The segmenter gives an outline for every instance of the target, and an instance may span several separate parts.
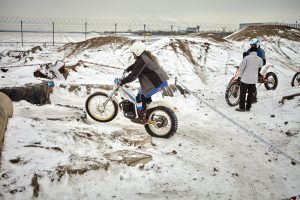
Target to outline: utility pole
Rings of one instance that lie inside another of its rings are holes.
[[[21,21],[21,38],[22,48],[23,46],[23,21]]]
[[[54,45],[54,22],[52,22],[53,28],[53,47]]]
[[[222,37],[226,36],[225,35],[225,32],[226,26],[224,27],[222,27],[222,31],[223,29],[222,33]]]
[[[87,38],[87,21],[85,24],[85,41]]]
[[[171,34],[173,34],[173,25],[171,25]]]
[[[196,25],[198,26],[196,27],[197,29],[198,34],[200,31],[200,25]]]

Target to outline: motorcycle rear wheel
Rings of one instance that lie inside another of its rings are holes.
[[[175,134],[177,130],[178,124],[177,118],[174,112],[170,109],[166,107],[160,106],[147,110],[146,117],[149,120],[155,122],[155,124],[145,124],[144,126],[148,134],[154,137],[165,138],[169,138]]]

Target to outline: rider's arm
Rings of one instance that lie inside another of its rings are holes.
[[[144,70],[145,66],[145,64],[144,60],[140,58],[141,59],[135,60],[137,61],[133,64],[132,69],[130,74],[121,81],[121,84],[124,84],[129,83],[137,79],[140,73]]]
[[[126,72],[128,72],[132,71],[132,70],[134,66],[134,64],[130,65],[126,70]]]

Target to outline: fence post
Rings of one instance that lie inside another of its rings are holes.
[[[222,27],[222,31],[223,29],[222,34],[223,39],[225,36],[225,32],[226,26],[224,27]]]
[[[53,47],[54,45],[54,22],[52,22],[53,28]]]
[[[115,36],[117,33],[117,23],[115,23]]]
[[[144,24],[144,38],[145,40],[146,31],[145,33],[146,28],[146,24]]]
[[[87,21],[85,24],[85,41],[87,38]]]
[[[23,46],[23,21],[21,21],[21,38],[22,48]]]

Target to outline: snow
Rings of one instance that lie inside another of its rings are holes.
[[[263,85],[258,87],[258,103],[254,104],[250,112],[240,113],[227,105],[224,97],[227,84],[235,72],[233,65],[241,63],[242,53],[248,46],[248,41],[220,43],[205,38],[181,37],[163,37],[146,39],[147,48],[157,56],[162,66],[171,77],[170,83],[174,83],[176,75],[180,84],[189,88],[193,93],[186,98],[176,92],[175,97],[162,97],[160,92],[153,99],[167,101],[178,108],[178,132],[169,139],[152,138],[152,143],[140,147],[127,144],[113,137],[113,133],[125,129],[134,130],[147,134],[142,126],[133,124],[120,113],[111,123],[98,123],[89,118],[86,124],[84,120],[85,101],[88,96],[86,88],[69,92],[67,88],[58,87],[62,84],[90,84],[111,85],[115,77],[119,77],[123,71],[87,64],[88,67],[77,67],[76,72],[72,71],[66,80],[62,77],[54,79],[55,87],[51,99],[51,105],[37,106],[24,101],[14,102],[15,114],[9,121],[3,148],[1,162],[0,199],[32,199],[31,178],[37,173],[40,186],[38,199],[103,199],[278,199],[282,199],[300,194],[300,172],[299,163],[292,165],[289,156],[300,161],[300,144],[299,134],[287,137],[286,132],[290,130],[296,133],[300,132],[300,96],[281,104],[278,103],[283,96],[299,92],[299,88],[291,88],[290,83],[295,71],[299,70],[300,62],[299,54],[300,50],[300,43],[274,37],[262,42],[262,46],[266,52],[268,63],[274,66],[271,70],[277,74],[279,81],[278,89],[268,92]],[[124,68],[134,62],[127,45],[121,46],[115,44],[87,50],[71,57],[65,57],[64,52],[57,52],[58,47],[46,47],[40,52],[31,55],[34,59],[29,64],[47,63],[62,60],[68,65],[84,60]],[[71,166],[76,169],[109,162],[103,155],[120,150],[131,150],[151,155],[153,160],[146,164],[132,167],[123,164],[111,163],[108,169],[90,170],[83,174],[65,174],[58,180],[57,166]],[[9,72],[1,73],[0,86],[19,85],[39,82],[45,79],[35,79],[32,74],[39,66],[35,65],[30,67],[8,68]],[[192,64],[185,53],[177,47],[177,55],[169,44],[177,40],[186,41],[193,57],[199,65]],[[24,61],[3,56],[0,65],[24,65]],[[1,35],[1,36],[15,41],[17,36]],[[78,37],[64,36],[64,38],[74,42]],[[19,157],[21,161],[16,164],[9,161]],[[283,152],[278,152],[268,144],[272,145]],[[209,49],[205,51],[205,43],[209,43]],[[133,88],[138,87],[138,83],[132,83]],[[94,87],[91,92],[102,90]],[[0,52],[4,51],[7,47],[0,47]],[[21,47],[8,47],[13,50]],[[34,37],[41,42],[43,38]],[[10,194],[16,188],[18,192]],[[142,38],[128,36],[134,39]],[[245,132],[242,127],[250,132]],[[26,50],[30,47],[22,47]]]

